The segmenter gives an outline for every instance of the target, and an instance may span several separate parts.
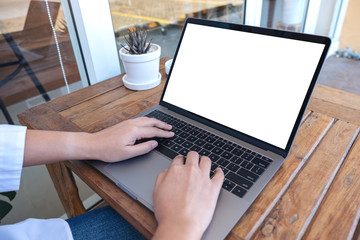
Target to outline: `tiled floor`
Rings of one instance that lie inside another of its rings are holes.
[[[326,61],[319,76],[318,83],[353,93],[360,94],[360,61],[353,60],[342,58],[338,58],[334,56],[330,56]]]
[[[115,31],[117,31],[136,24],[146,24],[150,22],[156,22],[165,25],[184,20],[186,16],[201,16],[203,18],[207,18],[212,19],[222,14],[222,20],[227,21],[233,21],[231,18],[230,13],[236,11],[238,15],[237,20],[242,18],[242,12],[244,1],[242,0],[224,0],[220,1],[216,0],[196,1],[190,0],[151,0],[153,1],[145,0],[126,1],[120,0],[110,1],[110,6],[113,23]]]

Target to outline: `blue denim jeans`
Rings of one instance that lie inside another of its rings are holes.
[[[107,240],[118,239],[125,240],[129,239],[134,240],[144,240],[145,238],[134,228],[114,210],[111,207],[107,206],[86,213],[66,220],[70,226],[73,236],[74,240],[98,240],[102,239]]]

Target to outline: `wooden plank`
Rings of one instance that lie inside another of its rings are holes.
[[[31,129],[44,130],[68,131],[73,131],[71,132],[79,131],[83,130],[73,123],[56,112],[51,108],[50,108],[48,103],[44,104],[40,105],[25,111],[18,115],[19,122],[23,125]]]
[[[350,122],[355,124],[360,125],[360,95],[355,94],[336,89],[322,85],[318,84],[315,89],[309,104],[308,109],[318,112],[326,114],[335,118]]]
[[[122,79],[123,73],[122,75],[114,77],[110,79],[104,81],[82,89],[72,93],[71,95],[67,95],[57,99],[51,101],[51,107],[57,112],[61,111],[65,111],[71,108],[86,102],[90,100],[95,99],[102,95],[107,94],[116,89],[123,87]],[[160,61],[160,73],[162,74],[162,78],[165,80],[167,76],[164,71],[164,63],[170,58],[161,58]],[[93,105],[97,106],[101,100],[96,100],[96,104],[92,103]],[[67,116],[67,113],[63,112],[64,116]],[[120,94],[117,98],[121,98]],[[135,91],[127,90],[133,92]],[[76,110],[73,111],[76,112]]]
[[[63,96],[59,98],[55,99],[50,102],[52,108],[57,112],[64,111],[68,109],[78,105],[89,100],[105,94],[123,86],[120,76],[117,76],[112,78],[85,88],[79,90],[68,95]]]
[[[358,236],[353,237],[354,232],[359,220],[360,198],[360,155],[359,157],[360,149],[360,136],[358,136],[356,141],[351,149],[333,183],[328,191],[308,230],[304,236],[307,239],[356,239]]]
[[[348,107],[352,107],[355,109],[360,110],[360,102],[356,99],[359,99],[360,97],[359,95],[330,87],[324,85],[318,84],[315,89],[313,94],[313,98],[314,97],[321,99],[325,99],[331,102],[336,103],[337,103],[342,106]]]
[[[106,118],[104,118],[99,121],[94,122],[90,125],[88,126],[84,126],[83,129],[88,132],[96,132],[120,122],[128,119],[132,117],[157,104],[158,104],[160,97],[160,93],[152,96],[144,100],[138,101],[133,104],[126,107],[119,112],[116,113]]]
[[[291,150],[283,165],[259,196],[235,227],[232,232],[236,235],[243,239],[257,229],[257,227],[253,230],[254,226],[258,226],[267,215],[271,208],[276,202],[277,197],[282,195],[281,193],[285,191],[286,187],[293,179],[293,174],[298,172],[301,169],[299,167],[302,161],[306,161],[310,154],[312,153],[333,123],[333,119],[324,115],[312,113],[312,114],[308,116],[301,126],[295,139]],[[233,239],[230,234],[229,239]]]
[[[262,223],[261,227],[251,237],[254,239],[260,239],[264,238],[271,239],[290,239],[301,238],[301,235],[306,229],[323,198],[324,194],[336,173],[345,153],[348,151],[354,139],[355,134],[357,134],[357,126],[341,121],[337,121],[330,129],[314,153],[308,160],[298,175],[275,206],[267,217]]]
[[[93,111],[83,115],[76,119],[72,121],[83,128],[89,128],[89,126],[99,122],[105,122],[110,120],[108,119],[114,119],[116,114],[122,113],[126,107],[128,110],[132,106],[139,102],[143,102],[143,100],[153,96],[153,95],[160,96],[165,83],[165,79],[164,78],[160,85],[155,88],[145,91],[133,91],[125,89],[115,89],[114,92],[119,92],[119,96],[122,91],[128,92],[131,91],[132,93],[126,95],[114,101],[102,106],[101,108],[97,108]],[[132,112],[132,116],[136,115],[136,114],[140,113],[137,108],[134,108]],[[97,99],[93,99],[84,105],[86,106],[91,103],[97,101]],[[71,114],[72,113],[66,113]]]
[[[110,180],[104,177],[103,175],[86,163],[81,161],[72,161],[70,162],[66,162],[67,166],[75,173],[90,187],[98,194],[111,206],[127,220],[131,224],[148,239],[151,239],[156,230],[157,224],[154,214],[140,203],[134,200],[128,195],[119,188]]]
[[[82,96],[83,100],[77,101],[78,104],[70,107],[61,111],[62,116],[69,119],[74,120],[81,118],[89,114],[91,115],[93,112],[99,109],[118,101],[128,95],[134,93],[131,91],[124,87],[119,85],[121,78],[117,78],[118,82],[116,88],[109,88],[105,94],[97,94],[96,96],[92,96],[87,99],[84,99],[84,96]]]

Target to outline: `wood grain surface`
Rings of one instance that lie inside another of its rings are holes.
[[[337,121],[328,132],[315,151],[306,162],[304,166],[281,198],[254,235],[254,239],[259,239],[263,238],[272,239],[286,239],[301,238],[303,232],[307,227],[322,200],[327,191],[327,189],[331,183],[333,176],[337,173],[338,167],[352,143],[354,136],[357,132],[357,128],[353,125],[342,121]]]
[[[360,125],[360,95],[355,94],[336,89],[326,86],[318,84],[315,89],[308,108],[313,111],[323,113],[334,118],[354,123],[355,124]]]
[[[359,238],[360,230],[358,224],[360,217],[360,139],[359,135],[360,115],[360,96],[317,84],[290,152],[283,165],[249,209],[229,234],[226,239],[343,239]],[[160,73],[163,77],[161,85],[153,89],[145,91],[132,91],[125,88],[121,82],[122,75],[80,90],[24,112],[19,117],[21,123],[34,129],[95,132],[127,119],[158,103],[166,80],[164,64],[167,59],[161,59]],[[77,175],[147,238],[151,238],[156,228],[156,222],[153,213],[127,195],[112,182],[85,162],[81,161],[70,161],[57,165],[47,165],[60,198],[69,216],[76,215],[84,211],[79,199],[75,183],[71,179],[71,171]]]

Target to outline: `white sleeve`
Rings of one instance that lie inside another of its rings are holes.
[[[24,156],[25,141],[26,131],[26,127],[22,126],[10,125],[0,125],[0,192],[14,191],[19,189],[21,173],[23,164]]]
[[[39,240],[43,239],[60,240],[73,240],[73,238],[70,227],[66,221],[61,219],[49,219],[45,220],[39,219],[27,219],[27,220],[20,222],[16,224],[0,226],[0,232],[1,240]]]
[[[27,127],[11,125],[0,125],[0,192],[13,191],[19,189],[21,173],[23,164],[25,144],[26,128]],[[45,220],[37,219],[28,219],[16,224],[0,226],[0,236],[1,240],[15,240],[13,239],[22,240],[44,239],[61,240],[71,240],[73,239],[70,227],[67,222],[61,219],[49,219]]]

